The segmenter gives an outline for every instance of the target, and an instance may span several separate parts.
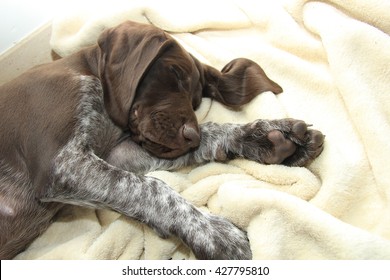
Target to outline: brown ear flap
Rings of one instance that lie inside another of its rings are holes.
[[[128,21],[116,27],[107,30],[102,33],[98,40],[98,45],[100,49],[99,74],[104,86],[104,100],[106,109],[109,115],[116,125],[126,130],[128,124],[129,112],[135,96],[138,85],[152,63],[166,48],[172,44],[173,40],[167,36],[164,32],[152,26]]]
[[[225,105],[232,107],[238,107],[251,101],[254,97],[263,92],[267,91],[271,91],[276,94],[280,93],[284,90],[279,85],[267,77],[265,73],[259,65],[249,59],[239,58],[227,64],[220,72],[212,67],[203,64],[204,76],[203,96],[211,97]]]

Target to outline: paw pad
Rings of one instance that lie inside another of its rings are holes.
[[[272,143],[274,147],[274,149],[271,155],[266,159],[265,158],[265,163],[272,164],[278,164],[282,163],[285,159],[293,154],[296,150],[296,145],[290,140],[285,138],[281,131],[277,130],[272,130],[274,131],[269,132],[267,136],[267,137]]]
[[[292,129],[291,129],[293,134],[299,139],[302,140],[304,140],[305,135],[307,131],[307,124],[305,122],[301,121],[297,121],[297,122],[293,124]]]

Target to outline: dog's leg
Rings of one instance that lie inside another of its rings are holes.
[[[193,251],[196,257],[200,259],[251,259],[251,254],[249,243],[246,234],[225,219],[202,212],[187,202],[176,192],[165,183],[155,178],[138,175],[118,168],[101,159],[106,157],[106,149],[111,150],[112,144],[117,138],[119,130],[111,121],[104,108],[103,93],[100,81],[87,77],[83,77],[84,86],[80,90],[81,99],[75,117],[76,121],[73,137],[61,149],[51,163],[50,182],[47,186],[43,187],[37,197],[43,202],[58,202],[96,208],[108,208],[145,223],[157,231],[160,236],[175,235],[185,242]]]
[[[107,160],[110,163],[122,169],[143,174],[153,170],[170,170],[175,169],[193,164],[198,164],[210,161],[223,161],[236,158],[244,158],[267,164],[281,164],[291,166],[303,166],[307,165],[319,155],[323,148],[324,137],[320,131],[308,129],[308,125],[302,121],[291,119],[283,119],[281,120],[257,120],[252,123],[243,125],[235,124],[227,124],[205,123],[200,126],[201,134],[201,141],[199,147],[180,157],[175,159],[163,159],[157,158],[151,155],[139,146],[130,140],[125,140],[113,149]]]
[[[109,208],[145,223],[157,231],[160,236],[164,237],[175,235],[184,241],[193,251],[196,257],[200,259],[251,259],[251,253],[248,241],[245,233],[238,229],[225,219],[204,213],[192,206],[166,184],[158,179],[134,174],[117,168],[109,164],[84,147],[77,147],[75,143],[69,143],[56,158],[53,170],[52,183],[40,196],[41,201],[48,202],[59,202],[97,208]]]
[[[219,145],[229,159],[240,157],[267,164],[281,164],[289,166],[306,166],[312,162],[323,150],[324,136],[319,130],[308,129],[309,125],[300,120],[290,119],[282,119],[280,120],[257,120],[251,123],[239,126],[229,133],[228,128],[222,126],[222,130],[227,131],[226,138],[227,140]]]

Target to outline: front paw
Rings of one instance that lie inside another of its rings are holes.
[[[284,119],[271,121],[263,120],[258,120],[244,127],[245,133],[243,139],[243,149],[242,153],[245,158],[268,164],[281,164],[289,166],[303,166],[307,165],[317,157],[323,151],[324,136],[320,131],[309,129],[307,124],[303,121],[292,119]]]
[[[252,259],[252,254],[250,248],[249,241],[245,233],[236,227],[234,225],[224,218],[212,215],[206,215],[207,221],[202,228],[203,231],[197,233],[191,243],[193,251],[197,259],[220,260],[248,260]]]
[[[308,126],[305,122],[297,120],[287,120],[292,123],[291,128],[292,128],[290,132],[286,134],[286,137],[290,139],[298,147],[294,153],[294,154],[284,160],[282,164],[289,166],[303,166],[307,165],[320,155],[324,148],[324,141],[325,137],[319,130],[308,129]]]

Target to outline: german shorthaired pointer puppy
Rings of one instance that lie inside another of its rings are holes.
[[[64,204],[111,209],[147,224],[163,237],[175,235],[188,245],[198,259],[251,259],[251,253],[246,234],[225,219],[201,211],[191,205],[162,181],[142,174],[158,169],[171,170],[188,165],[212,161],[223,161],[239,157],[267,164],[282,164],[290,166],[305,166],[322,152],[324,136],[319,131],[308,129],[305,122],[293,119],[271,120],[257,120],[246,125],[206,123],[198,126],[194,111],[200,104],[202,97],[211,97],[227,106],[237,107],[248,102],[261,92],[268,91],[279,93],[283,90],[268,78],[258,65],[248,59],[235,59],[220,71],[201,63],[187,52],[168,34],[152,26],[128,22],[102,32],[97,44],[70,56],[32,69],[0,88],[0,259],[11,258],[23,250],[41,233],[47,228],[55,215]]]

